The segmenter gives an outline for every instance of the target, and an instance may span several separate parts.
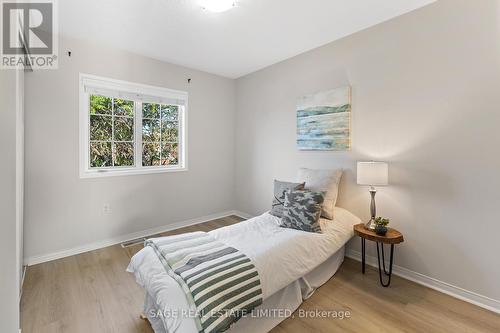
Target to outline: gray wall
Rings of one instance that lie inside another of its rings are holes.
[[[16,75],[14,70],[0,70],[0,151],[2,156],[0,166],[0,262],[2,267],[0,271],[0,332],[17,332],[19,325],[19,277],[17,269],[16,246],[16,144]]]
[[[390,185],[377,194],[379,214],[392,218],[392,225],[405,233],[406,242],[397,249],[396,263],[409,269],[496,299],[500,299],[498,254],[499,248],[495,233],[498,224],[497,209],[500,205],[499,147],[500,63],[499,1],[442,0],[436,3],[234,81],[93,44],[72,40],[61,40],[60,70],[38,71],[26,75],[26,146],[25,257],[41,255],[171,223],[236,208],[254,214],[268,210],[272,199],[272,179],[294,179],[298,167],[325,168],[345,167],[339,203],[364,219],[368,218],[369,196],[366,189],[355,185],[355,163],[359,160],[384,160],[390,162]],[[80,72],[189,91],[189,172],[88,179],[78,179],[78,76]],[[353,86],[353,150],[349,152],[299,152],[295,144],[295,102],[299,96],[347,84]],[[9,173],[14,166],[6,163],[1,195],[16,193]],[[6,161],[13,147],[9,142],[13,129],[8,126],[1,132],[3,145],[7,145]],[[1,203],[11,208],[14,197],[7,196]],[[2,126],[12,121],[10,113],[2,116]],[[110,203],[112,213],[107,215],[102,211],[105,203]],[[73,51],[71,59],[64,54],[67,49]],[[1,245],[9,248],[13,237]],[[356,241],[350,245],[352,249],[360,250]],[[185,82],[188,77],[193,78],[190,86]]]
[[[273,179],[292,180],[299,167],[347,169],[341,188],[339,206],[347,208],[366,220],[369,214],[369,196],[367,189],[355,185],[355,165],[358,160],[382,160],[390,162],[390,186],[381,189],[377,195],[379,214],[392,218],[392,225],[404,233],[406,240],[396,251],[396,263],[406,268],[475,292],[500,300],[498,253],[500,249],[497,237],[500,181],[499,173],[500,113],[500,44],[499,1],[444,0],[272,66],[237,80],[236,155],[237,208],[255,215],[270,208]],[[296,149],[295,103],[299,96],[347,84],[353,86],[353,148],[351,152],[301,152]],[[349,245],[359,251],[358,241]]]
[[[26,173],[25,224],[25,257],[36,256],[84,245],[146,229],[228,210],[234,207],[233,195],[234,187],[234,135],[235,81],[173,65],[98,45],[65,39],[60,41],[60,61],[58,70],[37,71],[27,74],[25,79],[26,107]],[[79,72],[186,91],[189,91],[188,158],[189,171],[185,172],[88,179],[79,179],[79,135],[78,110]],[[110,204],[112,214],[104,214],[103,207],[105,203]],[[66,55],[67,49],[72,51],[71,58]],[[187,85],[187,78],[192,78],[191,84]]]

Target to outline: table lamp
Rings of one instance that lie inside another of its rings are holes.
[[[375,224],[376,212],[375,197],[376,191],[375,186],[381,186],[388,185],[388,163],[382,162],[376,162],[373,161],[369,162],[357,162],[357,184],[370,186],[369,190],[371,197],[371,203],[370,207],[371,219],[365,224],[365,228],[369,230],[375,230]]]

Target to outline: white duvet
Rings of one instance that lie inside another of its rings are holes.
[[[208,232],[218,240],[241,251],[250,258],[259,272],[264,300],[276,292],[313,270],[341,248],[353,235],[353,225],[360,223],[360,219],[348,211],[337,207],[334,212],[335,216],[334,220],[321,219],[322,234],[306,232],[279,227],[280,219],[267,213],[233,225]],[[133,257],[127,270],[135,275],[137,283],[146,289],[151,298],[155,300],[157,308],[170,314],[161,318],[167,332],[196,333],[195,320],[185,315],[189,307],[186,297],[176,281],[168,275],[154,252],[150,247],[146,247]]]

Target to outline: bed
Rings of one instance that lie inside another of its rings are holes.
[[[260,276],[262,292],[263,303],[255,309],[251,316],[246,316],[235,323],[228,332],[267,332],[289,316],[304,300],[311,296],[314,290],[326,282],[333,276],[344,260],[345,245],[353,235],[353,225],[360,223],[360,219],[345,209],[336,207],[333,220],[321,219],[322,234],[314,233],[279,227],[280,219],[267,213],[233,225],[214,230],[208,233],[214,238],[242,252],[252,261]],[[168,275],[154,250],[147,246],[133,257],[127,270],[135,275],[136,280],[146,291],[144,312],[156,333],[194,333],[198,331],[185,294],[177,282]]]

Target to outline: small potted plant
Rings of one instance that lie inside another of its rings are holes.
[[[387,227],[390,221],[388,218],[377,217],[375,220],[375,233],[381,236],[385,236],[388,230]]]

